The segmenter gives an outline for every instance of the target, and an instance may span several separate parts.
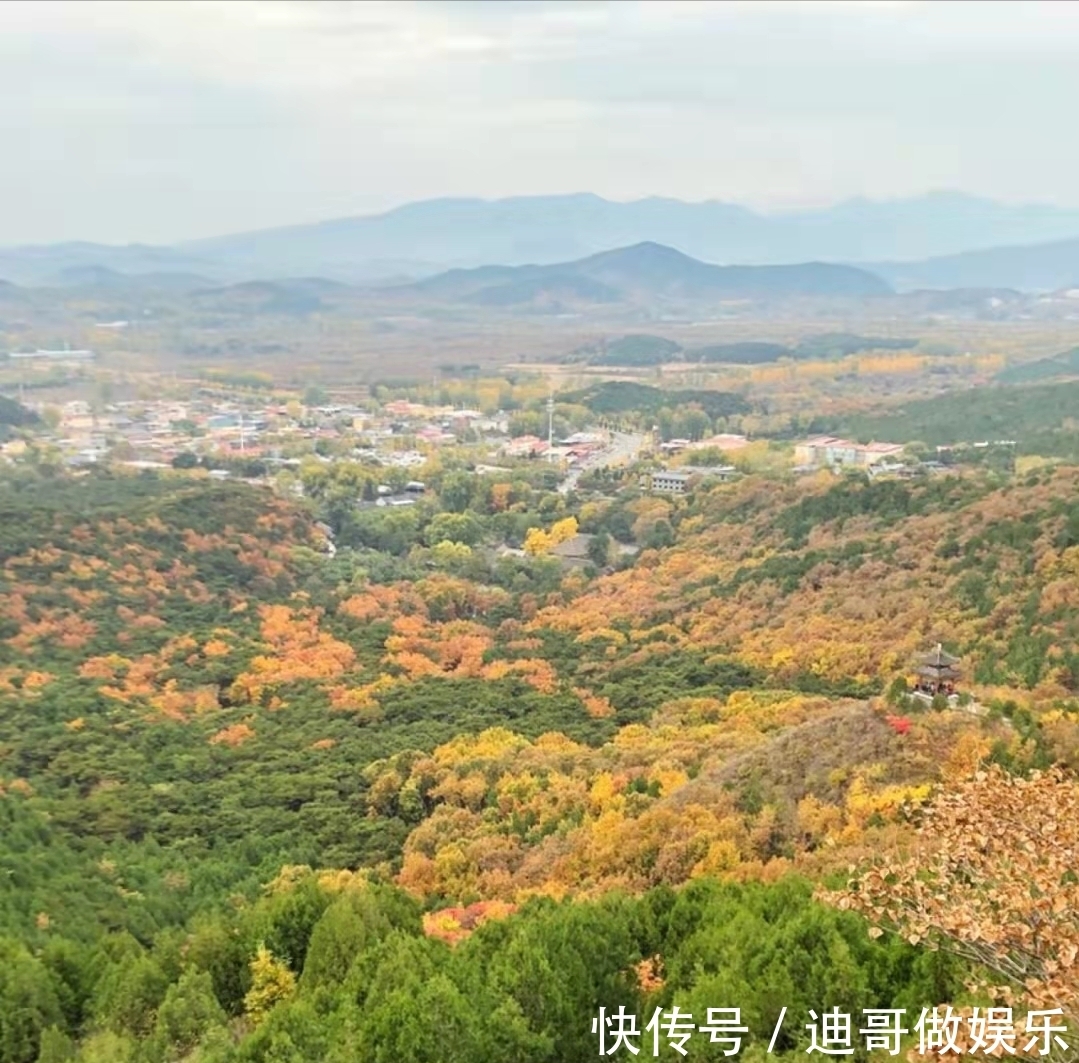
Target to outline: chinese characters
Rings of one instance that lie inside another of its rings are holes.
[[[905,1026],[906,1009],[867,1008],[861,1012],[861,1026],[853,1026],[852,1015],[835,1009],[809,1012],[805,1053],[827,1056],[851,1056],[859,1045],[867,1052],[882,1052],[898,1057],[903,1036],[916,1035],[919,1054],[968,1054],[1046,1056],[1056,1050],[1066,1051],[1069,1046],[1062,1035],[1068,1034],[1060,1008],[1028,1012],[1023,1026],[1015,1025],[1011,1007],[974,1008],[969,1016],[959,1015],[950,1007],[924,1009],[911,1027]],[[657,1007],[642,1032],[636,1015],[621,1006],[613,1014],[603,1007],[591,1023],[601,1057],[616,1054],[621,1048],[634,1057],[650,1048],[652,1058],[660,1056],[661,1044],[685,1057],[687,1044],[694,1034],[706,1035],[711,1043],[721,1045],[723,1056],[736,1056],[749,1029],[742,1024],[740,1008],[708,1008],[705,1023],[695,1025],[693,1016],[674,1005],[669,1011]],[[767,1050],[771,1055],[788,1010],[782,1008]]]

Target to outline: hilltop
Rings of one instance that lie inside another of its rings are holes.
[[[663,245],[648,242],[604,252],[580,260],[546,266],[490,266],[472,270],[453,270],[410,285],[385,290],[388,296],[421,296],[449,302],[464,302],[493,308],[550,303],[611,303],[621,301],[694,301],[719,298],[744,298],[767,299],[802,297],[863,298],[890,294],[888,286],[878,278],[857,268],[819,263],[776,266],[717,266],[699,261]]]

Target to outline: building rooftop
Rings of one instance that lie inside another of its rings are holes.
[[[564,559],[575,558],[587,558],[589,545],[594,536],[584,533],[579,533],[551,548],[551,553]]]
[[[740,449],[748,445],[749,441],[745,435],[723,433],[702,439],[696,443],[692,444],[691,449],[704,449],[714,447],[721,450],[735,450]]]
[[[931,653],[921,655],[918,660],[918,674],[944,678],[957,678],[959,674],[958,666],[960,659],[944,652],[940,643]]]
[[[850,441],[834,436],[821,435],[807,439],[803,445],[815,447],[836,446],[849,446],[853,445]]]
[[[704,477],[713,476],[729,476],[737,471],[737,467],[730,465],[706,465],[702,466],[690,465],[683,465],[678,471],[686,474],[690,476],[697,475]]]

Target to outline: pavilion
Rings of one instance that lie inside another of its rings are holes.
[[[956,694],[955,685],[961,674],[959,668],[960,659],[943,651],[942,645],[938,643],[934,651],[920,656],[917,669],[917,680],[914,693],[930,699],[938,695],[943,695],[949,698]]]

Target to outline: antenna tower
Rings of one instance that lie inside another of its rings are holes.
[[[553,461],[553,413],[554,409],[553,388],[552,386],[547,402],[548,422],[548,462]]]

